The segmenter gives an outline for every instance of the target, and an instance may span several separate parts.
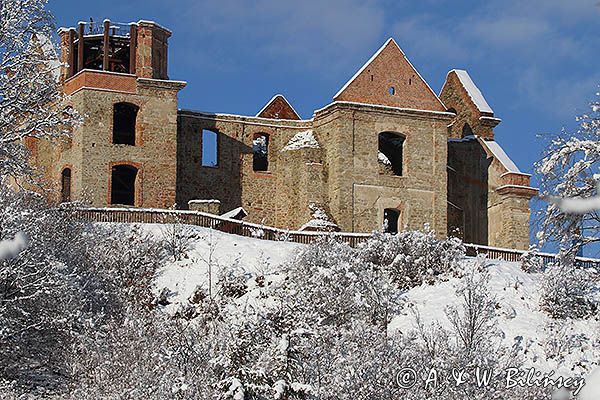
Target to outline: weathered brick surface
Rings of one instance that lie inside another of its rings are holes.
[[[483,138],[490,139],[494,139],[493,127],[495,127],[499,121],[488,117],[493,117],[493,114],[483,114],[479,111],[468,93],[462,85],[456,73],[452,70],[448,75],[445,83],[440,94],[440,98],[448,109],[453,110],[457,114],[450,128],[449,133],[451,138],[462,138],[466,123],[468,124],[472,132]]]
[[[84,70],[69,79],[65,81],[63,88],[64,92],[69,95],[82,88],[92,88],[109,90],[121,92],[135,93],[137,89],[137,79],[135,75],[119,74],[108,72],[88,70]]]
[[[355,102],[396,107],[439,111],[447,111],[435,94],[410,63],[394,40],[389,40],[379,55],[333,100]],[[389,88],[394,88],[394,94],[389,93]]]
[[[282,95],[276,95],[257,115],[257,117],[273,119],[278,119],[299,120],[301,119],[293,108],[288,102]]]

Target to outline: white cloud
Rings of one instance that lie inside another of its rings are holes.
[[[475,65],[480,69],[485,69],[488,76],[494,75],[506,80],[506,85],[513,86],[515,97],[514,104],[564,118],[570,118],[583,106],[600,80],[595,56],[600,50],[600,45],[593,30],[585,28],[597,23],[600,12],[600,7],[596,6],[597,0],[491,0],[484,5],[467,12],[461,17],[450,18],[446,15],[410,16],[400,18],[393,26],[398,39],[410,42],[410,46],[421,57],[437,63],[448,63],[449,67]]]

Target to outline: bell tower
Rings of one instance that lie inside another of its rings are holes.
[[[55,147],[53,155],[46,162],[46,175],[60,194],[58,198],[73,201],[80,201],[94,206],[169,207],[175,204],[177,149],[177,93],[185,86],[186,82],[170,80],[168,76],[168,40],[171,35],[169,30],[152,21],[141,21],[125,24],[105,20],[101,22],[81,22],[74,28],[59,29],[62,68],[59,77],[62,89],[82,118],[82,123],[76,127],[71,137],[66,143]]]

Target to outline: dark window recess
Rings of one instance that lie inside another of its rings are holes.
[[[389,87],[388,92],[391,95],[395,95],[395,89],[392,85],[392,87]]]
[[[390,208],[384,210],[384,220],[383,222],[384,232],[394,234],[398,233],[398,225],[400,214],[399,210],[393,209],[388,209]]]
[[[111,204],[126,205],[135,206],[135,189],[136,179],[138,171],[137,168],[127,165],[119,165],[112,168],[111,195]]]
[[[215,167],[218,165],[218,137],[217,133],[209,130],[202,130],[202,166]]]
[[[254,137],[252,146],[253,156],[253,171],[268,171],[268,145],[269,139],[268,135],[264,134],[258,134]]]
[[[463,127],[462,133],[462,137],[474,136],[472,135],[474,135],[472,130],[469,124],[467,123],[465,123]]]
[[[136,124],[137,114],[139,109],[136,105],[128,103],[118,103],[114,105],[113,114],[113,144],[135,145],[136,133]]]
[[[71,200],[71,170],[70,168],[66,168],[62,171],[61,178],[61,201],[64,202],[70,202]]]
[[[383,153],[390,162],[392,170],[395,175],[400,176],[403,174],[403,148],[405,140],[405,136],[392,132],[384,132],[379,134],[379,152]]]

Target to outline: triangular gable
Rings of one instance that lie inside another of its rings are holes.
[[[301,120],[301,118],[284,96],[280,94],[276,94],[257,114],[257,117],[273,119]]]
[[[437,111],[446,111],[445,106],[410,62],[394,40],[390,38],[341,89],[334,97],[334,101],[345,101],[404,108]]]
[[[480,90],[475,84],[468,73],[464,70],[452,69],[447,75],[445,86],[451,83],[451,76],[454,75],[458,78],[458,82],[464,90],[475,107],[480,113],[493,115],[494,111],[487,102]],[[444,88],[442,88],[443,93]]]

